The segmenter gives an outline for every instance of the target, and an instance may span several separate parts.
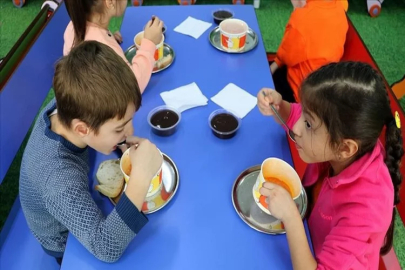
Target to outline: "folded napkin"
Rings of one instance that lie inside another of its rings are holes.
[[[211,98],[211,100],[223,108],[233,113],[240,118],[244,117],[255,107],[257,103],[257,99],[255,97],[239,87],[232,83],[230,83],[218,93],[218,94]]]
[[[207,105],[208,99],[204,96],[199,88],[195,82],[175,89],[170,91],[163,92],[160,94],[166,105],[173,107],[181,112],[194,107],[203,106]]]
[[[189,17],[174,29],[176,32],[191,36],[197,39],[213,24],[203,21],[199,20],[189,16]]]

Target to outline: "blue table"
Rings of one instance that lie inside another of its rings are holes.
[[[153,135],[146,119],[148,112],[156,106],[165,104],[158,94],[195,81],[209,99],[230,82],[234,83],[254,95],[264,86],[273,87],[265,52],[253,6],[222,6],[234,11],[238,18],[244,19],[259,36],[259,45],[251,52],[239,55],[226,54],[213,48],[208,41],[209,32],[214,26],[197,39],[174,32],[174,28],[189,16],[211,22],[211,13],[220,6],[181,6],[155,7],[128,8],[125,15],[121,32],[124,38],[123,50],[132,45],[134,35],[141,30],[152,15],[157,15],[163,19],[167,27],[166,42],[174,48],[176,55],[175,63],[162,73],[154,74],[144,95],[141,109],[136,113],[134,123],[136,135],[150,139],[177,164],[180,175],[180,187],[175,197],[165,208],[149,216],[149,222],[130,244],[120,260],[113,264],[107,264],[98,260],[92,255],[70,234],[61,269],[242,269],[292,269],[286,235],[272,236],[254,231],[239,218],[232,205],[231,194],[232,185],[239,174],[248,167],[259,164],[267,157],[274,156],[292,163],[289,148],[284,130],[270,118],[263,117],[256,108],[243,119],[241,128],[236,136],[230,140],[220,140],[213,135],[208,125],[208,117],[211,112],[219,107],[210,101],[208,105],[183,112],[179,130],[172,137],[164,138]],[[95,172],[101,161],[115,157],[93,153],[91,178],[95,179]],[[94,198],[106,214],[113,208],[111,203],[94,191]]]

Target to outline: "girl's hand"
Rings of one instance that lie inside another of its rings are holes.
[[[162,41],[162,35],[163,21],[162,21],[158,18],[159,17],[153,16],[152,20],[149,21],[145,27],[144,32],[144,38],[148,39],[157,45]]]
[[[275,109],[278,110],[280,109],[280,106],[283,100],[281,94],[280,94],[276,91],[272,89],[266,88],[262,88],[257,95],[257,104],[260,111],[263,115],[269,116],[273,116],[274,114],[269,104],[272,104]]]
[[[288,191],[282,187],[278,185],[269,182],[265,182],[259,192],[264,196],[267,197],[266,201],[268,205],[268,208],[272,216],[278,219],[284,223],[288,222],[298,216],[300,216],[298,209],[294,201]]]

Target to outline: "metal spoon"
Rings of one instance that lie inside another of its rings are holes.
[[[126,140],[123,141],[117,144],[117,146],[122,146],[126,145],[128,148],[132,146],[130,145],[126,142]],[[138,144],[137,144],[134,145],[136,150],[138,148]]]
[[[126,142],[126,140],[123,141],[117,144],[117,146],[121,146],[126,145],[128,146]]]
[[[295,140],[295,133],[289,128],[285,122],[281,117],[278,112],[274,107],[273,105],[269,103],[269,105],[273,112],[277,117],[282,124],[287,129],[288,133],[288,134],[290,138],[293,142],[297,142]],[[262,92],[263,96],[267,96],[265,92],[263,90]]]

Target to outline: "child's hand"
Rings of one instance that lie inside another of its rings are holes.
[[[268,208],[272,216],[278,219],[284,223],[287,222],[298,215],[300,216],[296,205],[288,191],[282,187],[273,183],[265,182],[259,192],[264,196],[267,197],[266,201],[268,204]]]
[[[151,40],[151,41],[157,45],[161,42],[162,38],[162,29],[164,24],[163,23],[158,17],[153,17],[152,20],[149,21],[145,27],[144,32],[144,38]]]
[[[118,31],[113,34],[115,39],[118,43],[119,44],[120,44],[124,41],[123,40],[121,33]]]
[[[130,157],[132,166],[131,174],[131,178],[136,179],[136,181],[144,181],[148,186],[152,179],[161,167],[162,165],[163,159],[161,154],[154,144],[152,144],[149,140],[131,136],[132,137],[127,137],[126,142],[132,146],[129,152]]]
[[[257,95],[257,104],[260,111],[263,115],[269,116],[273,116],[274,114],[269,104],[272,104],[276,110],[279,110],[281,104],[283,100],[282,101],[282,97],[277,91],[270,89],[266,88],[262,88]]]

